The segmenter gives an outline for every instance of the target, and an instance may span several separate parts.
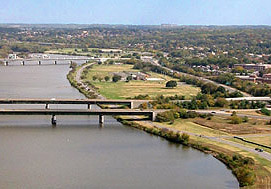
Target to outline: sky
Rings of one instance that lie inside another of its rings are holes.
[[[18,23],[41,24],[116,24],[149,25],[171,24],[186,25],[271,25],[271,0],[0,0],[0,23]]]

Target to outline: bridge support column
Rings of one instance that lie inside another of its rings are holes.
[[[55,66],[57,63],[57,61],[54,61]]]
[[[91,109],[91,104],[88,104],[87,109],[91,110],[89,109]]]
[[[55,126],[57,121],[56,118],[56,116],[54,115],[52,115],[51,122],[53,126]]]
[[[49,109],[49,104],[46,104],[45,107],[45,109]]]
[[[154,112],[152,112],[151,117],[151,121],[155,121],[156,119],[156,113]]]
[[[134,107],[134,102],[132,100],[130,103],[130,109],[133,109]]]
[[[41,65],[41,61],[39,61],[38,64]]]
[[[104,123],[104,115],[99,115],[99,123],[101,127]]]

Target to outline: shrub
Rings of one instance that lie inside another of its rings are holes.
[[[177,86],[177,82],[172,80],[170,82],[169,80],[166,84],[166,87],[169,88],[173,88]]]
[[[157,114],[156,119],[158,120],[156,121],[163,122],[167,122],[175,120],[177,115],[176,114],[180,115],[175,111],[171,110],[172,111],[168,111]]]
[[[248,122],[248,117],[246,116],[244,117],[243,118],[243,122]]]
[[[94,81],[98,79],[97,76],[94,75],[92,78],[93,80]]]
[[[179,141],[183,144],[187,145],[189,142],[189,135],[185,133],[184,133],[179,137]]]
[[[121,76],[118,75],[114,75],[112,78],[113,83],[114,82],[119,82],[117,81],[121,80]]]
[[[271,114],[271,113],[268,109],[264,108],[261,108],[261,113],[265,115],[270,116]]]
[[[110,79],[110,77],[108,76],[106,76],[104,77],[105,81],[109,81]]]
[[[235,115],[233,117],[232,115],[230,119],[232,124],[239,124],[243,122],[242,118],[239,117]]]
[[[218,97],[220,98],[217,98],[215,105],[219,107],[226,107],[228,105],[228,101],[224,98]]]

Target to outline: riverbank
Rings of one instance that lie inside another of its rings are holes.
[[[102,95],[98,94],[95,88],[95,86],[91,85],[91,87],[89,87],[90,83],[88,83],[88,85],[83,82],[81,78],[81,75],[84,70],[85,69],[90,67],[97,63],[95,62],[91,62],[93,63],[86,63],[80,66],[73,66],[70,71],[67,75],[67,78],[72,86],[77,89],[78,89],[80,93],[84,94],[87,98],[94,99],[105,99]]]
[[[166,127],[162,128],[158,128],[153,126],[147,126],[144,124],[133,121],[133,122],[118,117],[118,121],[124,124],[147,132],[167,139],[172,142],[179,143],[199,150],[205,153],[211,154],[216,158],[221,161],[229,167],[233,172],[233,173],[238,179],[240,186],[249,186],[246,188],[266,188],[271,187],[271,180],[270,171],[267,170],[265,166],[267,164],[266,161],[260,160],[254,155],[250,155],[254,158],[248,158],[243,156],[243,150],[236,151],[228,150],[231,148],[224,148],[223,145],[214,145],[214,143],[201,138],[188,135],[189,141],[187,141],[187,137],[177,133],[172,132]],[[70,82],[74,82],[76,75],[80,68],[76,68],[73,72],[68,74],[68,78]],[[83,87],[79,86],[76,81],[76,85],[71,84],[77,88],[84,94],[88,97],[88,91]],[[88,65],[87,67],[92,65]]]

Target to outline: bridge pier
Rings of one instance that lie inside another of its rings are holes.
[[[99,115],[99,124],[102,125],[104,124],[104,115]]]
[[[45,109],[49,109],[49,104],[46,104],[45,107]]]
[[[56,116],[54,115],[52,115],[51,122],[53,126],[55,126],[57,121],[56,118]]]
[[[134,107],[134,102],[132,100],[130,103],[130,109],[133,109]]]
[[[88,104],[87,109],[91,110],[89,109],[91,109],[91,104]]]
[[[151,121],[155,121],[156,119],[156,113],[154,112],[152,112],[151,117]]]
[[[41,61],[39,61],[38,64],[41,65]]]

